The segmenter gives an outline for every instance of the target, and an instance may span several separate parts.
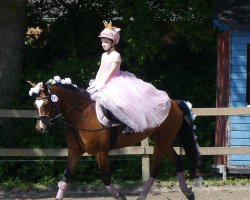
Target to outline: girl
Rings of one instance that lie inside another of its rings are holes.
[[[97,73],[95,80],[91,80],[89,88],[87,89],[91,95],[92,99],[94,100],[113,113],[116,118],[127,125],[123,131],[124,134],[135,132],[140,132],[157,127],[165,120],[169,112],[171,104],[170,99],[166,92],[157,89],[152,85],[139,79],[133,74],[129,72],[120,70],[120,66],[122,61],[120,54],[116,50],[114,46],[118,44],[120,37],[120,28],[113,27],[111,22],[107,23],[105,20],[104,23],[105,29],[100,33],[99,38],[101,38],[101,43],[105,52],[102,54],[100,67]]]

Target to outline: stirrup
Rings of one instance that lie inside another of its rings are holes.
[[[134,133],[134,131],[131,127],[127,126],[126,126],[122,132],[124,135],[128,135],[129,134]]]

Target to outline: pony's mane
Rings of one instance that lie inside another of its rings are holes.
[[[89,95],[89,93],[83,89],[75,86],[71,84],[64,84],[60,83],[56,83],[52,85],[48,84],[51,86],[55,86],[71,90],[75,92],[78,92],[80,94],[87,95],[85,94]]]
[[[71,84],[64,84],[60,83],[56,83],[52,85],[55,86],[62,87],[68,89],[69,89],[73,91],[79,92],[83,92],[86,91],[81,88],[77,87],[76,87]]]

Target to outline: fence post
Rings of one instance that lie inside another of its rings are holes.
[[[144,154],[143,156],[142,154],[142,180],[143,182],[147,181],[150,175],[150,162],[149,155]],[[149,146],[148,138],[147,138],[141,142],[141,146],[147,147],[148,146]]]

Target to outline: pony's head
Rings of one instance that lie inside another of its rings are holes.
[[[50,94],[47,83],[40,82],[37,84],[31,83],[32,87],[29,92],[29,95],[35,97],[35,100],[34,105],[38,112],[37,118],[36,127],[37,132],[43,133],[47,133],[49,129],[49,128],[53,123],[54,114],[52,101],[56,101],[56,97]]]
[[[56,76],[55,75],[54,79],[50,79],[47,83],[40,82],[36,84],[32,83],[30,81],[26,81],[33,86],[32,87],[29,91],[29,95],[35,97],[35,101],[34,104],[38,112],[36,126],[36,130],[41,133],[46,133],[48,132],[50,127],[54,124],[54,120],[62,115],[61,114],[59,107],[59,100],[58,96],[51,91],[53,85],[64,85],[71,85],[71,87],[76,87],[76,85],[72,85],[71,83],[71,79],[67,78],[61,80],[60,77]]]

